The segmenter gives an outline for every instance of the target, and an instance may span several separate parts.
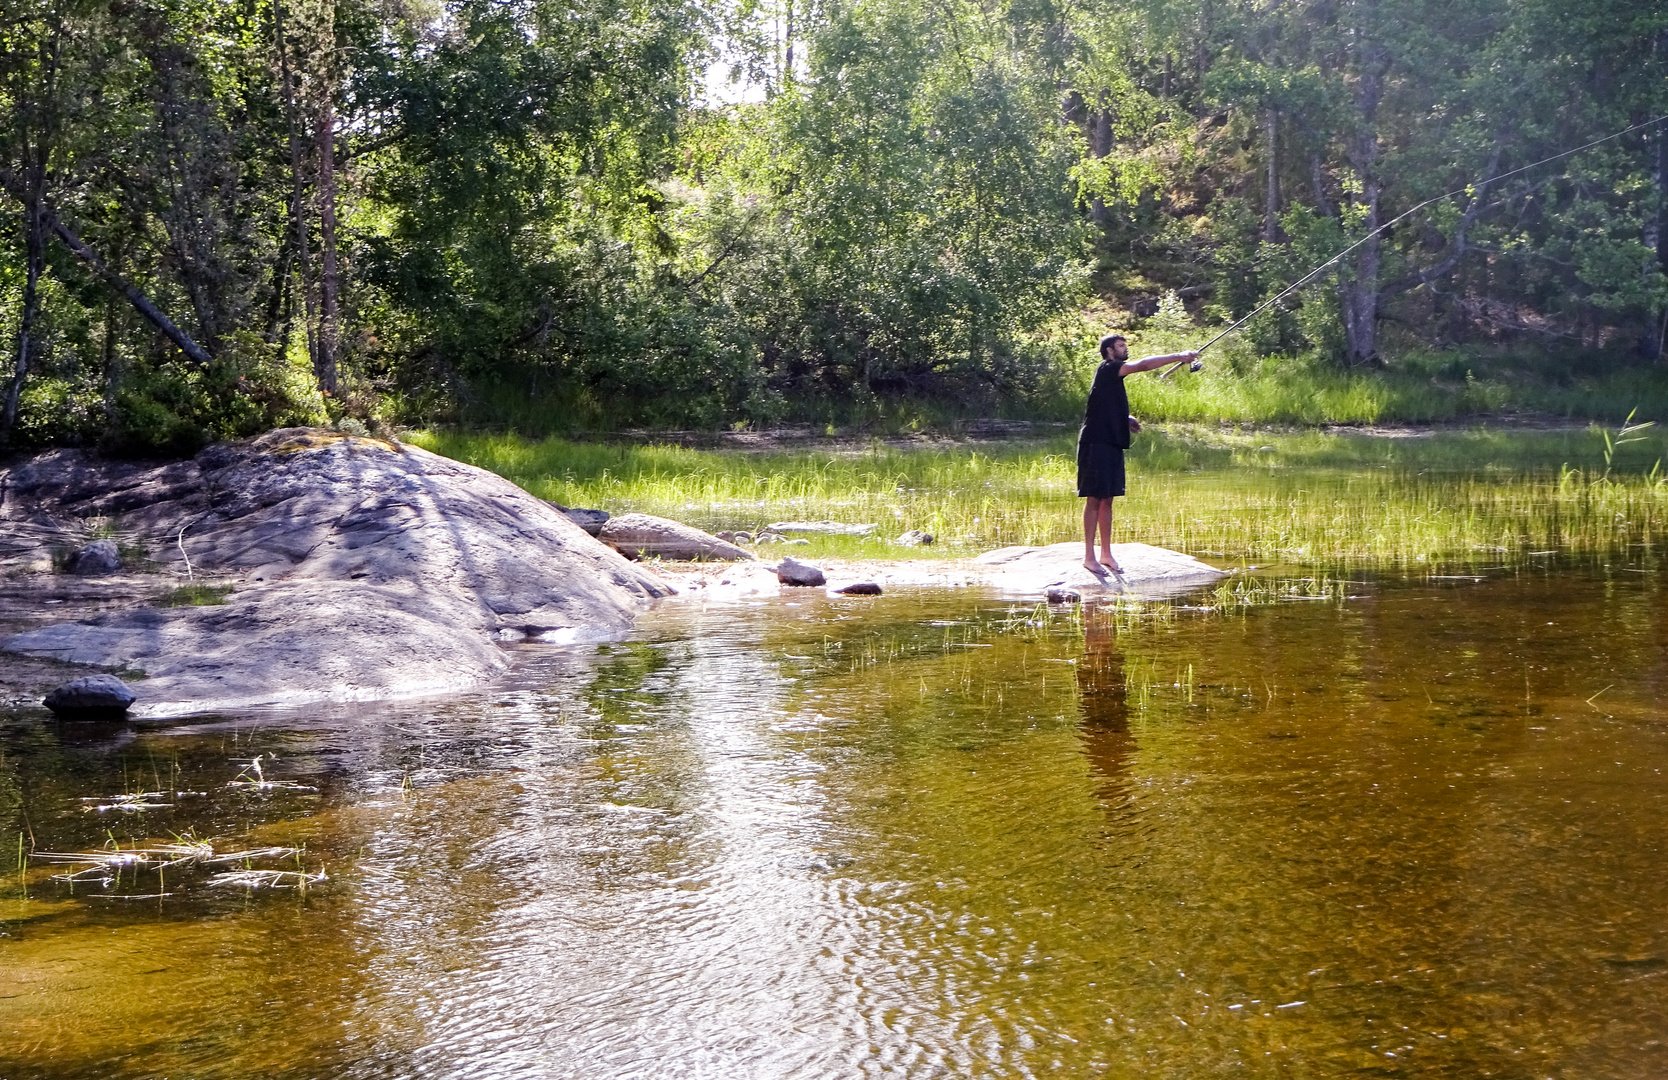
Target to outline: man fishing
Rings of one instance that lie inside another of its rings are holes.
[[[1126,493],[1124,452],[1141,425],[1129,413],[1129,403],[1123,379],[1136,373],[1197,360],[1198,350],[1172,354],[1149,356],[1130,363],[1125,336],[1115,333],[1103,337],[1098,345],[1102,359],[1094,377],[1077,446],[1077,495],[1086,499],[1083,518],[1085,545],[1084,567],[1097,574],[1122,572],[1110,551],[1113,499]],[[1100,551],[1098,560],[1094,549],[1097,527],[1100,535]]]

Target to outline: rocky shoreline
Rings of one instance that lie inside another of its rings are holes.
[[[213,445],[189,461],[155,465],[104,461],[80,451],[58,449],[0,472],[0,707],[34,706],[55,686],[100,671],[129,680],[135,717],[158,717],[266,706],[418,696],[465,689],[500,677],[514,662],[507,644],[593,642],[621,636],[649,603],[677,595],[708,600],[766,595],[799,585],[868,596],[893,588],[977,585],[1064,601],[1104,594],[1163,595],[1213,581],[1224,573],[1192,557],[1140,544],[1115,548],[1125,574],[1094,576],[1080,565],[1080,545],[1004,549],[970,560],[766,564],[735,544],[673,522],[633,514],[609,520],[595,538],[566,514],[494,474],[413,447],[315,429],[284,429],[241,442]]]

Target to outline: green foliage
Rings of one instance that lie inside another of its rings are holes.
[[[169,607],[198,606],[214,606],[223,605],[226,599],[233,591],[233,585],[188,584],[177,587],[166,594],[159,601],[160,606]]]
[[[1642,130],[1521,175],[1531,162],[1668,111],[1668,14],[1633,1],[1596,12],[1536,0],[1213,6],[1098,0],[1062,6],[1019,0],[845,0],[783,12],[703,0],[456,0],[445,5],[339,0],[154,0],[119,8],[94,0],[48,0],[0,20],[0,320],[10,356],[0,378],[19,389],[12,445],[99,441],[141,452],[176,452],[280,423],[471,424],[532,431],[813,422],[899,427],[950,415],[1069,415],[1107,320],[1165,349],[1195,344],[1358,240],[1361,247],[1216,348],[1208,376],[1155,388],[1144,406],[1172,416],[1302,421],[1437,418],[1512,406],[1609,417],[1662,400],[1653,374],[1668,325],[1668,131]],[[1528,343],[1603,367],[1594,379],[1412,370],[1428,355],[1492,356]],[[695,89],[718,57],[757,77],[745,102],[720,105]],[[37,199],[86,245],[53,239],[35,260],[27,208]],[[1448,190],[1391,230],[1379,227]]]

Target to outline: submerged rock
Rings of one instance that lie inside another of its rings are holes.
[[[107,539],[94,541],[80,548],[71,558],[68,565],[69,572],[77,575],[88,576],[104,575],[114,573],[121,569],[121,560],[118,547],[114,541]]]
[[[874,582],[857,582],[839,588],[833,591],[841,594],[850,595],[881,595],[883,591],[881,586]]]
[[[1051,586],[1045,592],[1045,600],[1050,604],[1072,604],[1081,603],[1082,597],[1078,591],[1057,586]]]
[[[0,523],[119,516],[122,528],[142,534],[164,564],[245,579],[224,605],[131,609],[27,631],[0,642],[1,651],[146,672],[133,711],[161,715],[272,703],[360,700],[447,691],[477,684],[506,671],[509,661],[496,639],[595,640],[623,633],[647,600],[671,593],[666,585],[592,538],[563,513],[492,473],[412,447],[313,429],[284,429],[242,442],[212,445],[191,461],[150,468],[101,461],[75,451],[53,451],[0,474]]]
[[[126,713],[136,699],[135,693],[120,678],[105,674],[81,678],[58,687],[45,696],[43,705],[65,719],[87,719],[118,718]]]
[[[597,534],[598,538],[628,558],[639,559],[652,556],[681,561],[737,561],[753,559],[752,555],[734,544],[698,529],[672,520],[645,514],[625,514],[610,519]]]
[[[785,557],[775,568],[778,579],[784,585],[808,587],[822,586],[826,584],[826,576],[820,568],[790,557]]]

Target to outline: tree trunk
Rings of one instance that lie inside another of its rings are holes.
[[[294,73],[290,64],[288,43],[284,26],[283,0],[274,0],[275,41],[280,71],[280,90],[283,100],[289,137],[291,173],[290,214],[294,254],[303,306],[303,327],[309,359],[313,364],[316,378],[319,368],[319,350],[315,327],[315,305],[311,288],[305,205],[305,185],[303,175],[305,152],[296,98]]]
[[[13,118],[24,172],[21,178],[0,166],[0,183],[22,202],[25,249],[25,287],[13,370],[0,405],[0,441],[7,439],[15,426],[20,399],[35,350],[34,329],[39,313],[39,278],[44,269],[48,212],[45,203],[46,179],[58,117],[56,91],[60,42],[58,30],[39,46],[41,82],[30,91],[15,86]]]
[[[1657,210],[1648,223],[1645,241],[1647,247],[1653,249],[1656,257],[1655,271],[1659,274],[1668,274],[1668,227],[1664,227],[1668,214],[1668,131],[1659,125],[1654,134],[1655,148],[1653,167],[1658,196]],[[1658,314],[1655,340],[1645,343],[1647,357],[1660,364],[1665,360],[1665,340],[1668,336],[1668,304]],[[1668,36],[1666,31],[1658,40]]]
[[[792,0],[786,0],[785,11],[785,25],[784,38],[785,42],[784,57],[783,86],[792,85],[794,81],[794,10]]]
[[[319,327],[316,375],[321,391],[332,396],[337,393],[337,356],[339,337],[339,288],[336,237],[336,188],[334,164],[334,133],[335,121],[329,85],[322,89],[323,96],[318,117],[318,186],[321,258]]]
[[[0,409],[0,440],[9,435],[15,425],[21,392],[28,374],[33,347],[33,329],[38,313],[38,281],[44,265],[45,235],[38,176],[26,198],[23,219],[26,253],[26,272],[22,311],[13,373],[8,385],[3,405]]]
[[[1340,283],[1341,313],[1345,335],[1346,362],[1351,366],[1360,366],[1377,362],[1376,335],[1379,301],[1378,276],[1381,259],[1381,240],[1374,234],[1356,253],[1351,271]],[[1378,193],[1376,183],[1364,193],[1371,201],[1365,227],[1373,231],[1378,225],[1377,201]]]
[[[1112,111],[1108,107],[1091,115],[1089,137],[1091,155],[1098,159],[1109,155],[1113,146]],[[1101,196],[1097,194],[1091,198],[1090,217],[1095,225],[1104,227],[1110,219]]]
[[[1267,169],[1265,204],[1265,219],[1262,239],[1269,244],[1278,243],[1281,238],[1278,216],[1280,205],[1278,139],[1278,111],[1271,108],[1266,111],[1265,126]]]
[[[212,354],[199,345],[134,286],[109,266],[71,230],[43,207],[43,213],[52,230],[71,252],[84,262],[102,279],[125,298],[137,310],[194,362],[205,367],[213,361]]]
[[[1358,129],[1347,147],[1350,163],[1363,188],[1355,204],[1365,211],[1361,224],[1370,237],[1357,250],[1348,268],[1340,267],[1339,289],[1345,344],[1345,362],[1351,366],[1377,363],[1376,332],[1380,300],[1379,276],[1383,244],[1379,233],[1381,184],[1376,171],[1378,144],[1375,115],[1383,96],[1384,80],[1392,61],[1385,47],[1369,41],[1362,44],[1359,53],[1360,72],[1357,91]]]

